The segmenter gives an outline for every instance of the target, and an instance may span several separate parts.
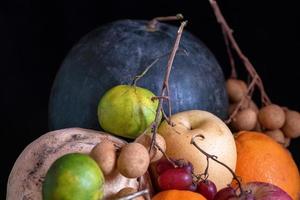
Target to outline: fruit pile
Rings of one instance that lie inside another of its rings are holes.
[[[230,124],[230,129],[223,120],[208,111],[200,110],[188,110],[172,114],[169,79],[172,66],[186,22],[181,22],[172,51],[170,54],[160,94],[156,95],[146,87],[138,87],[136,78],[131,85],[117,85],[109,89],[98,101],[97,111],[99,124],[106,133],[83,129],[65,129],[47,133],[29,145],[20,156],[16,162],[9,178],[7,200],[24,199],[65,200],[98,200],[102,199],[119,200],[133,199],[138,200],[180,200],[184,199],[199,200],[298,200],[300,196],[300,178],[299,171],[292,157],[285,147],[289,138],[298,137],[300,113],[271,103],[263,89],[262,83],[255,70],[250,67],[248,72],[253,79],[248,86],[242,80],[234,79],[229,79],[226,84],[227,91],[231,104],[229,110],[230,116],[226,122]],[[251,98],[255,84],[260,89],[262,96],[262,105],[259,109]],[[140,79],[150,70],[148,66],[144,72],[136,77]],[[163,17],[159,20],[174,19],[174,17]],[[212,6],[216,6],[216,1],[210,1]],[[158,21],[151,21],[153,26],[157,25]],[[169,112],[165,112],[165,104]],[[232,134],[231,128],[237,134]],[[227,36],[232,39],[229,32]],[[125,141],[116,137],[122,137]]]
[[[255,102],[251,98],[249,94],[249,88],[246,83],[242,80],[232,78],[227,80],[226,87],[230,103],[229,109],[230,121],[230,125],[233,131],[252,130],[262,132],[271,137],[279,143],[288,148],[291,138],[296,138],[300,136],[300,113],[296,111],[271,103],[266,103],[259,109]]]

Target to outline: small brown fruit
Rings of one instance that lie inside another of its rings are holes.
[[[282,128],[283,131],[286,136],[290,138],[295,138],[300,136],[300,114],[298,112],[290,110],[288,110],[285,112],[286,116],[286,120]]]
[[[280,106],[274,104],[270,104],[260,109],[258,116],[259,121],[263,127],[268,129],[271,130],[280,129],[283,125],[285,121],[285,114],[283,110]]]
[[[236,116],[234,118],[231,125],[232,125],[233,128],[239,131],[244,130],[250,130],[254,129],[257,123],[257,114],[252,109],[248,108],[243,110],[242,110],[238,112]]]
[[[251,108],[257,115],[259,112],[259,110],[256,104],[253,100],[250,99],[249,102],[249,108]]]
[[[120,173],[124,176],[128,178],[136,178],[142,176],[147,171],[150,161],[150,159],[148,151],[142,144],[133,142],[135,143],[130,143],[122,147],[120,154],[117,161],[117,167]]]
[[[230,101],[235,102],[239,102],[247,93],[247,86],[245,82],[241,80],[235,79],[228,79],[226,82],[226,88],[228,95]]]
[[[143,146],[147,148],[148,152],[150,147],[152,138],[152,134],[145,133],[147,134],[144,134],[140,137],[137,138],[135,142],[142,144]],[[161,151],[156,147],[155,146],[151,149],[150,154],[150,161],[151,163],[159,160],[163,155]],[[164,139],[161,135],[157,134],[156,135],[156,142],[159,147],[164,151],[166,151],[166,143]]]
[[[262,128],[259,122],[258,123],[258,119],[255,127],[253,130],[258,132],[262,132]]]
[[[265,134],[269,136],[279,143],[282,144],[286,143],[285,142],[285,137],[283,133],[280,129],[275,129],[277,130],[271,130],[265,131]]]
[[[116,167],[116,158],[117,160],[116,150],[113,142],[112,142],[108,140],[104,140],[99,143],[91,150],[90,155],[97,163],[101,169],[104,175],[106,176],[112,173]]]
[[[137,192],[137,189],[135,188],[130,187],[126,187],[122,189],[115,195],[116,196],[112,199],[118,199]],[[140,196],[138,197],[132,199],[134,200],[145,200],[144,197]]]
[[[248,96],[243,100],[243,101],[241,105],[240,110],[247,109],[245,108],[250,108],[258,114],[259,110],[257,106],[253,100]],[[238,105],[240,103],[238,102],[234,103],[233,103],[229,105],[229,107],[228,112],[230,116],[234,111]]]

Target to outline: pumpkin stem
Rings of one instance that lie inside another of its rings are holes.
[[[228,166],[222,162],[217,159],[217,156],[209,154],[202,149],[201,150],[200,146],[196,144],[195,138],[201,138],[202,140],[206,138],[201,134],[198,134],[193,136],[190,142],[190,144],[194,145],[200,152],[206,156],[207,160],[207,166],[204,173],[204,175],[207,179],[206,175],[208,172],[208,164],[209,164],[208,160],[211,159],[223,166],[227,169],[229,170],[233,177],[233,180],[237,182],[239,191],[239,195],[237,196],[240,196],[244,194],[244,191],[242,187],[241,180],[240,182],[239,177],[237,177],[234,171]]]
[[[156,29],[157,27],[157,23],[163,21],[173,21],[182,20],[184,19],[183,15],[179,13],[175,16],[168,16],[156,17],[154,18],[150,21],[149,22],[147,26],[147,30],[152,32],[158,30]]]
[[[178,50],[183,30],[187,23],[187,21],[183,21],[185,22],[181,22],[181,24],[178,30],[176,39],[171,53],[167,64],[166,71],[162,87],[161,92],[159,96],[162,97],[167,97],[167,101],[169,108],[169,113],[168,122],[171,123],[170,117],[171,115],[171,110],[169,84],[169,78],[173,63],[177,50]],[[149,153],[156,143],[156,136],[159,124],[160,124],[160,114],[163,109],[163,102],[166,98],[159,98],[158,101],[158,106],[157,108],[154,122],[152,123],[152,127],[151,132],[153,135],[150,146],[149,151]]]

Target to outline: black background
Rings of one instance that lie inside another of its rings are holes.
[[[1,140],[2,158],[0,162],[1,170],[1,195],[0,199],[5,199],[6,182],[10,171],[16,158],[29,143],[41,135],[47,132],[47,107],[51,86],[57,71],[63,59],[74,44],[85,34],[104,23],[119,19],[129,18],[134,19],[150,19],[157,16],[173,15],[180,12],[190,21],[187,28],[202,40],[213,52],[221,64],[226,76],[229,74],[229,65],[221,32],[207,0],[191,1],[184,0],[138,1],[131,0],[123,1],[102,1],[98,0],[66,1],[49,1],[12,0],[0,2],[0,62],[1,76],[0,80],[1,94],[0,102],[1,112]],[[277,3],[273,1],[249,0],[219,0],[220,5],[229,23],[235,32],[235,36],[241,47],[252,62],[263,79],[267,91],[273,102],[300,111],[300,97],[298,88],[300,77],[299,52],[300,44],[298,36],[300,20],[297,11],[296,1],[286,1],[286,3]],[[300,165],[300,154],[299,149],[300,139],[294,139],[289,147],[299,167]]]

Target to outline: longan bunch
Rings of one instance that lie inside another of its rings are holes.
[[[278,142],[286,147],[289,145],[291,138],[295,138],[300,136],[300,113],[296,111],[274,104],[268,103],[259,108],[251,98],[249,94],[250,89],[244,81],[235,78],[231,78],[226,81],[226,88],[228,95],[230,103],[229,110],[228,112],[230,116],[227,122],[230,123],[230,127],[235,131],[240,131],[244,130],[249,131],[253,130],[256,131],[263,132]]]
[[[121,147],[115,145],[112,141],[108,140],[104,140],[99,143],[91,150],[90,155],[97,163],[101,169],[105,177],[106,178],[119,173],[127,178],[137,178],[143,176],[147,171],[150,163],[154,162],[160,159],[163,155],[161,151],[164,151],[166,150],[166,143],[163,137],[158,134],[156,136],[156,144],[160,147],[161,152],[155,145],[149,153],[151,143],[152,135],[147,132],[139,137],[133,142],[127,144]],[[127,187],[129,188],[124,188],[114,195],[113,199],[117,199],[131,194],[137,192],[134,188]],[[138,197],[134,200],[144,200],[144,197]]]

